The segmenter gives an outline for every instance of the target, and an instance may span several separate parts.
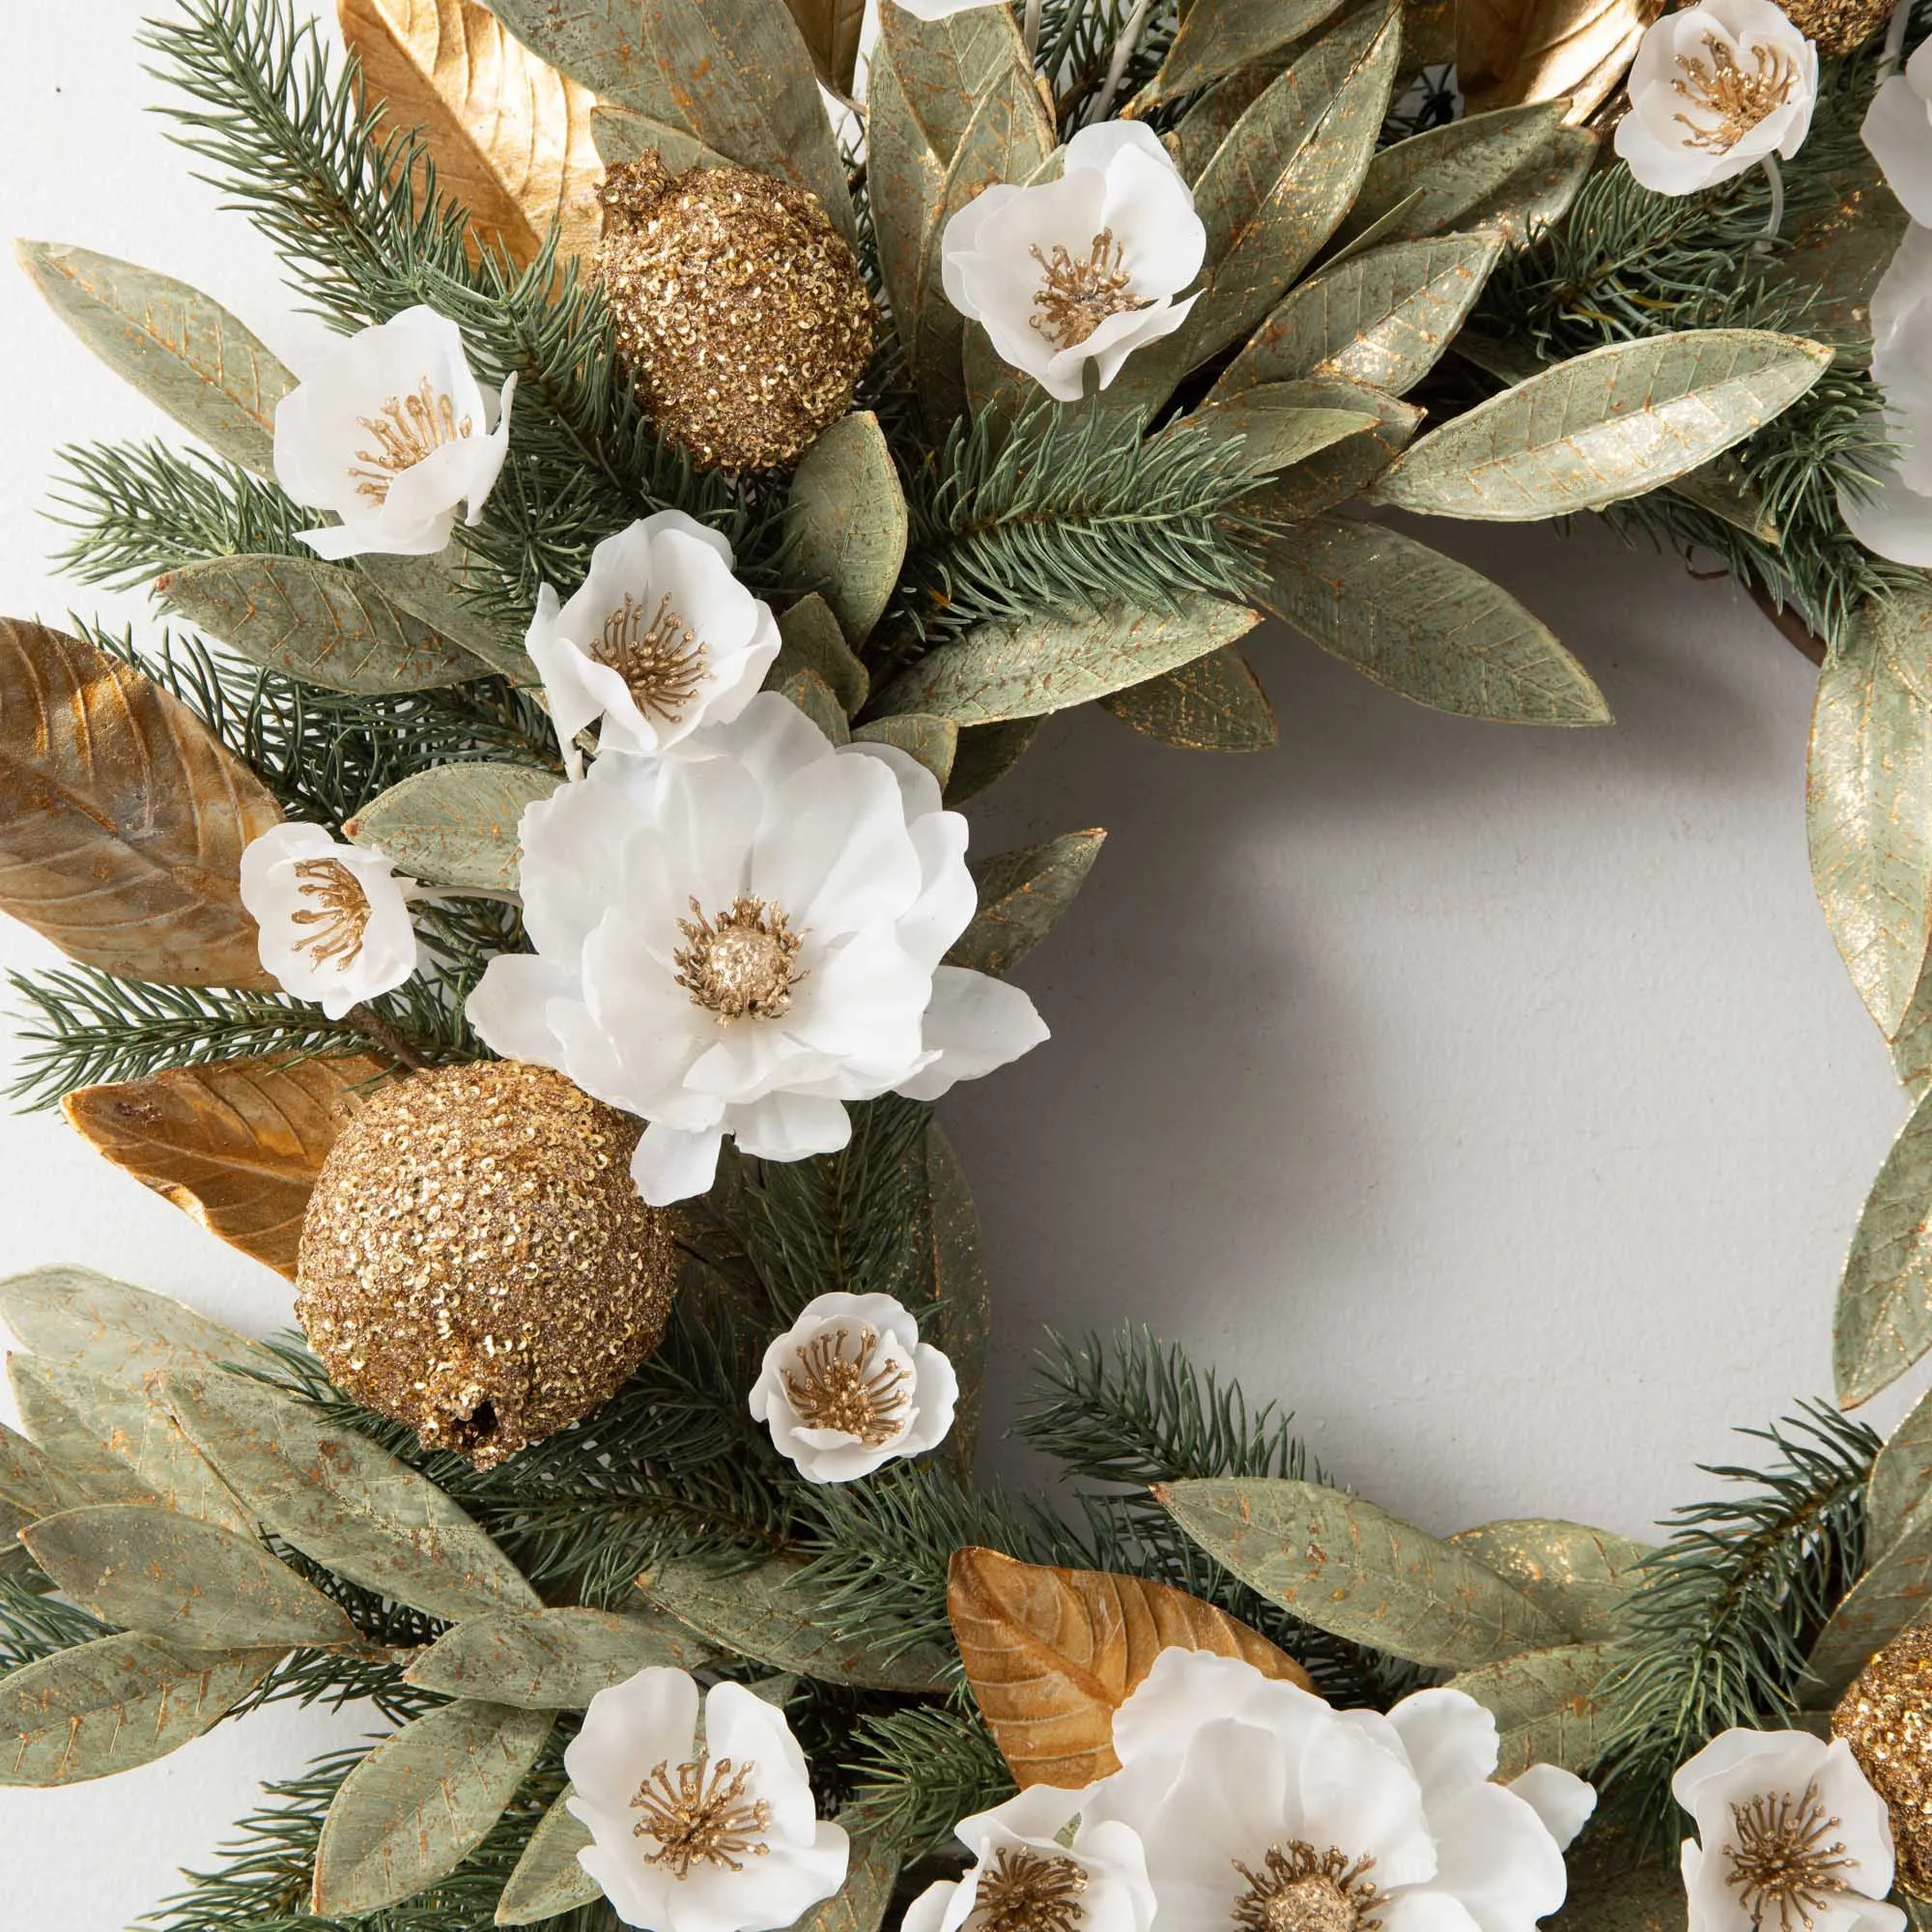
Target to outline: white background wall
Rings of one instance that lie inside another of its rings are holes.
[[[1500,1514],[1564,1514],[1633,1533],[1703,1486],[1692,1465],[1731,1455],[1727,1433],[1828,1389],[1830,1294],[1863,1189],[1907,1108],[1833,952],[1805,876],[1801,779],[1812,670],[1734,593],[1604,537],[1469,528],[1449,541],[1510,584],[1583,656],[1619,717],[1613,731],[1536,734],[1456,723],[1405,706],[1282,632],[1259,635],[1253,654],[1282,714],[1282,747],[1262,758],[1219,759],[1154,747],[1096,713],[1059,723],[980,818],[982,850],[1097,823],[1113,837],[1076,914],[1023,973],[1056,1032],[1054,1042],[950,1106],[985,1222],[1000,1316],[993,1415],[1008,1416],[1040,1322],[1070,1331],[1144,1320],[1292,1408],[1333,1474],[1439,1530]],[[170,270],[228,301],[298,369],[315,326],[291,319],[270,262],[165,144],[133,42],[139,0],[14,5],[0,72],[0,211],[7,233],[83,243]],[[0,1924],[9,1932],[117,1932],[213,1850],[256,1786],[356,1725],[281,1713],[228,1729],[114,1784],[0,1797]],[[287,1320],[287,1285],[211,1240],[45,1117],[0,1118],[0,1270],[70,1259],[142,1282],[257,1331]],[[141,604],[62,584],[40,506],[56,444],[161,432],[163,421],[88,359],[17,275],[0,274],[0,611],[56,618],[70,606],[141,618]],[[42,964],[52,956],[30,933],[0,921],[0,965]]]

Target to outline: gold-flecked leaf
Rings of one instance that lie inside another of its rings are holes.
[[[1044,719],[1043,715],[988,724],[959,727],[952,768],[945,787],[945,803],[953,808],[980,795],[1011,771],[1037,735]]]
[[[535,1828],[499,1898],[495,1915],[495,1924],[518,1927],[545,1921],[602,1898],[601,1887],[582,1867],[576,1854],[593,1842],[588,1829],[566,1808],[571,1787],[566,1786]]]
[[[384,107],[390,127],[418,128],[440,187],[469,211],[476,243],[502,251],[521,267],[533,261],[553,221],[560,227],[559,247],[564,255],[587,255],[597,240],[602,213],[595,193],[603,173],[589,126],[594,95],[536,58],[476,0],[337,0],[344,43],[358,59],[364,99]]]
[[[886,1852],[877,1839],[867,1834],[862,1818],[848,1813],[839,1818],[851,1840],[847,1876],[839,1890],[797,1920],[791,1932],[880,1932],[890,1906],[899,1867],[897,1861]]]
[[[490,573],[475,556],[454,541],[441,553],[429,556],[367,554],[356,559],[356,569],[374,582],[386,600],[516,683],[535,686],[540,680],[518,634],[507,634],[500,624],[478,608],[477,596],[486,590]]]
[[[1288,470],[1328,448],[1376,425],[1378,417],[1370,411],[1334,409],[1307,404],[1301,384],[1264,382],[1208,401],[1175,426],[1203,432],[1218,441],[1240,440],[1242,451],[1260,469]]]
[[[1566,120],[1580,125],[1610,96],[1630,67],[1645,29],[1662,13],[1662,0],[1459,0],[1456,9],[1456,51],[1458,81],[1471,114],[1545,101],[1567,101]]]
[[[6,1378],[24,1431],[49,1469],[57,1474],[61,1491],[71,1497],[67,1507],[78,1508],[97,1503],[158,1502],[127,1459],[105,1444],[102,1431],[70,1400],[74,1391],[58,1387],[56,1378],[79,1373],[38,1361],[33,1356],[11,1354],[6,1359]],[[43,1507],[33,1510],[37,1516],[53,1516],[57,1511]]]
[[[823,676],[808,666],[799,666],[771,688],[799,708],[836,745],[846,744],[850,738],[849,721],[836,695]]]
[[[1841,1406],[1856,1406],[1889,1385],[1932,1350],[1932,1222],[1927,1219],[1926,1203],[1932,1196],[1932,1094],[1921,1099],[1890,1149],[1863,1205],[1840,1283],[1833,1331],[1835,1390]]]
[[[1874,1462],[1866,1492],[1865,1531],[1868,1548],[1880,1551],[1899,1537],[1932,1495],[1932,1393],[1922,1396],[1886,1440]]]
[[[18,918],[82,963],[149,982],[272,989],[275,983],[260,963],[255,925],[240,902],[238,867],[244,847],[282,819],[268,790],[189,711],[138,670],[71,637],[37,624],[0,618],[0,910]]]
[[[416,772],[372,801],[343,825],[345,834],[353,842],[380,850],[400,871],[420,882],[498,891],[517,888],[521,861],[520,823],[525,810],[557,790],[562,774],[529,766],[485,761],[462,761]]]
[[[867,668],[846,642],[844,633],[825,597],[813,591],[788,607],[778,621],[783,647],[767,675],[767,686],[777,689],[800,669],[812,670],[831,689],[841,709],[848,717],[857,713],[869,694],[870,682]]]
[[[872,721],[853,729],[853,742],[888,745],[906,753],[932,773],[944,790],[951,778],[960,736],[960,727],[951,719],[923,714],[905,714]]]
[[[115,1379],[136,1381],[158,1370],[210,1367],[229,1362],[271,1367],[277,1358],[244,1337],[174,1299],[78,1267],[50,1266],[0,1280],[0,1321],[37,1357]]]
[[[1338,6],[1341,0],[1199,0],[1183,13],[1176,38],[1147,95],[1149,102],[1192,93],[1241,69],[1257,65],[1322,22]]]
[[[1921,1623],[1932,1596],[1932,1508],[1922,1507],[1908,1517],[1901,1531],[1868,1556],[1862,1575],[1832,1611],[1806,1661],[1804,1693],[1807,1708],[1826,1708],[1836,1701],[1877,1651],[1909,1627]]]
[[[1257,1633],[1222,1611],[1171,1586],[1131,1576],[1030,1565],[983,1548],[956,1550],[949,1569],[948,1610],[968,1683],[1012,1774],[1020,1785],[1082,1786],[1120,1769],[1112,1740],[1112,1718],[1166,1648],[1181,1648],[1242,1660],[1268,1677],[1313,1688],[1300,1665]]]
[[[1417,407],[1373,386],[1338,377],[1307,378],[1293,385],[1314,407],[1355,408],[1372,416],[1375,425],[1323,449],[1242,500],[1242,508],[1266,521],[1299,524],[1360,497],[1406,447],[1424,414]]]
[[[1605,1640],[1619,1633],[1623,1608],[1640,1581],[1642,1566],[1654,1552],[1651,1548],[1613,1533],[1564,1520],[1533,1519],[1492,1521],[1454,1534],[1448,1541],[1475,1556],[1555,1617],[1580,1643]]]
[[[874,413],[862,410],[848,414],[827,428],[803,458],[794,474],[784,519],[799,578],[823,592],[852,647],[862,646],[885,611],[898,578],[908,543],[908,512],[895,465]]]
[[[680,173],[690,168],[733,165],[727,156],[719,154],[680,127],[668,125],[628,109],[601,101],[591,112],[591,127],[599,156],[607,166],[636,161],[647,152],[657,154],[669,173]]]
[[[65,1118],[99,1152],[191,1215],[212,1233],[293,1280],[303,1214],[317,1174],[359,1088],[382,1078],[389,1064],[371,1056],[299,1058],[266,1056],[166,1070],[145,1079],[74,1091],[61,1101]]]
[[[1097,858],[1107,834],[1101,828],[1066,834],[1043,844],[998,854],[974,862],[971,867],[980,896],[976,916],[946,956],[947,963],[998,976],[1006,975],[1042,940],[1071,905]]]
[[[1273,747],[1279,735],[1273,708],[1238,646],[1229,645],[1167,674],[1100,698],[1100,706],[1143,735],[1185,749],[1249,753]]]
[[[526,47],[597,97],[669,126],[690,128],[660,66],[658,9],[629,0],[585,0],[585,4],[559,5],[557,0],[489,0],[490,11]]]
[[[600,1690],[622,1683],[647,1666],[691,1667],[704,1658],[686,1627],[668,1616],[621,1615],[579,1606],[551,1609],[492,1611],[465,1618],[412,1657],[405,1678],[412,1685],[446,1695],[471,1697],[531,1709],[585,1708]]]
[[[1531,1652],[1457,1675],[1449,1686],[1474,1698],[1495,1717],[1499,1734],[1499,1759],[1495,1776],[1504,1782],[1519,1776],[1534,1763],[1549,1763],[1579,1774],[1588,1771],[1602,1754],[1606,1729],[1600,1690],[1615,1655],[1615,1646],[1606,1642],[1570,1644]]]
[[[809,50],[820,82],[837,94],[850,99],[854,90],[856,65],[867,9],[865,0],[785,0]]]

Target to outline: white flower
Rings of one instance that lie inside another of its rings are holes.
[[[1724,1732],[1676,1772],[1673,1796],[1695,1821],[1698,1836],[1682,1844],[1682,1869],[1689,1898],[1689,1932],[1754,1932],[1758,1926],[1804,1927],[1804,1932],[1901,1932],[1906,1915],[1882,1901],[1891,1886],[1894,1861],[1889,1812],[1842,1740],[1829,1744],[1804,1732],[1734,1729]]]
[[[1878,87],[1861,128],[1863,142],[1880,166],[1887,183],[1915,222],[1932,224],[1932,40],[1918,45],[1901,72],[1891,74]]]
[[[978,7],[993,4],[1004,4],[1004,0],[896,0],[899,9],[913,17],[925,21],[938,21]]]
[[[699,1690],[689,1672],[649,1666],[625,1683],[597,1692],[563,1758],[571,1788],[567,1808],[591,1833],[593,1844],[579,1851],[579,1861],[627,1924],[659,1932],[779,1932],[843,1886],[850,1855],[847,1833],[836,1824],[818,1821],[804,1755],[781,1712],[739,1685],[720,1683],[703,1695],[703,1736],[698,1735]]]
[[[561,606],[554,588],[543,584],[526,644],[544,683],[557,735],[569,752],[579,732],[601,717],[600,749],[646,756],[666,751],[703,723],[734,719],[756,691],[781,645],[773,612],[732,576],[733,553],[726,539],[679,510],[656,513],[595,546],[583,585]]]
[[[240,862],[240,895],[258,926],[261,963],[287,992],[320,1004],[330,1018],[339,1018],[359,1003],[403,984],[417,969],[417,941],[409,911],[406,886],[381,853],[335,841],[318,826],[290,822],[277,825],[249,843]]]
[[[1149,1932],[1156,1904],[1138,1833],[1119,1822],[1089,1823],[1082,1815],[1091,1792],[1036,1785],[990,1811],[965,1820],[955,1829],[976,1861],[961,1881],[935,1883],[905,1913],[901,1932],[961,1932],[962,1927],[1076,1924],[1082,1932]]]
[[[274,458],[277,480],[298,503],[337,513],[342,523],[299,534],[323,557],[339,558],[365,554],[432,554],[443,549],[455,525],[459,505],[467,502],[469,523],[475,524],[505,461],[514,376],[504,386],[499,401],[484,393],[469,367],[458,327],[424,305],[354,334],[280,402],[276,410]]]
[[[1632,106],[1617,126],[1613,146],[1640,185],[1656,192],[1682,196],[1746,172],[1774,153],[1791,158],[1806,138],[1816,96],[1818,64],[1815,47],[1773,0],[1707,0],[1662,16],[1644,33],[1627,83]]]
[[[944,1352],[920,1341],[916,1319],[892,1295],[838,1293],[819,1295],[805,1308],[792,1327],[770,1344],[750,1398],[751,1414],[769,1426],[775,1446],[811,1483],[842,1483],[865,1477],[891,1460],[923,1454],[943,1440],[952,1424],[959,1390],[954,1371]]]
[[[1100,387],[1110,384],[1131,352],[1179,329],[1195,298],[1173,299],[1200,273],[1207,237],[1189,189],[1155,134],[1139,122],[1111,121],[1081,129],[1066,146],[1061,179],[1029,186],[995,184],[951,217],[943,237],[943,277],[946,296],[963,315],[983,325],[997,353],[1064,402],[1081,399],[1086,363],[1096,363]]]
[[[1894,459],[1872,470],[1863,494],[1840,487],[1839,509],[1852,533],[1876,554],[1908,565],[1932,566],[1932,228],[1913,224],[1873,294],[1870,308],[1873,347],[1871,370],[1883,392]]]
[[[976,911],[963,817],[945,810],[932,774],[894,748],[861,743],[837,748],[785,697],[753,696],[736,720],[693,733],[670,759],[601,754],[586,777],[527,809],[520,824],[526,925],[537,952],[494,958],[469,1003],[469,1019],[497,1053],[556,1067],[594,1095],[649,1121],[631,1169],[647,1203],[664,1206],[708,1188],[724,1133],[754,1157],[784,1161],[840,1149],[850,1137],[844,1103],[895,1091],[922,1101],[1014,1059],[1046,1036],[1026,995],[990,977],[939,963]]]
[[[1565,1861],[1542,1808],[1587,1816],[1581,1781],[1544,1767],[1535,1802],[1491,1780],[1499,1754],[1495,1719],[1463,1692],[1439,1689],[1411,1695],[1384,1717],[1366,1711],[1338,1711],[1293,1685],[1268,1679],[1247,1662],[1171,1648],[1115,1716],[1114,1742],[1122,1769],[1089,1793],[1084,1818],[1125,1822],[1140,1832],[1163,1925],[1235,1927],[1256,1932],[1271,1924],[1270,1902],[1289,1891],[1306,1906],[1299,1922],[1348,1929],[1378,1921],[1385,1932],[1529,1932],[1566,1897]]]

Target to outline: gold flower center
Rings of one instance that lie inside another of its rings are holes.
[[[963,1932],[1077,1932],[1085,1918],[1081,1899],[1088,1887],[1088,1872],[1069,1856],[1044,1856],[1027,1849],[1001,1848],[978,1886],[975,1908]]]
[[[839,1432],[872,1448],[884,1447],[900,1433],[911,1393],[905,1364],[893,1359],[873,1367],[881,1337],[868,1325],[862,1328],[857,1355],[847,1354],[848,1330],[843,1327],[819,1335],[794,1351],[800,1368],[783,1374],[787,1397],[804,1426]]]
[[[294,867],[300,897],[315,903],[297,910],[290,917],[296,926],[319,928],[311,937],[298,941],[296,951],[309,952],[317,968],[333,958],[344,972],[360,953],[372,910],[367,895],[352,871],[337,859],[322,858],[298,861]]]
[[[791,932],[784,910],[756,897],[740,896],[726,910],[707,919],[695,896],[690,902],[694,919],[678,922],[678,928],[692,944],[675,952],[676,983],[688,989],[695,1003],[711,1010],[724,1025],[748,1015],[761,1020],[781,1016],[789,1009],[793,988],[805,976],[795,962],[806,934]]]
[[[695,1759],[669,1772],[667,1761],[658,1763],[631,1802],[643,1814],[633,1834],[656,1840],[656,1849],[646,1854],[646,1862],[665,1866],[675,1880],[685,1880],[697,1863],[741,1872],[744,1859],[767,1857],[769,1848],[762,1835],[771,1826],[770,1803],[746,1796],[753,1764],[735,1766],[729,1757],[713,1763],[701,1748]]]
[[[1321,1852],[1306,1841],[1292,1840],[1268,1849],[1259,1873],[1237,1861],[1235,1866],[1248,1885],[1235,1908],[1231,1924],[1239,1932],[1376,1932],[1382,1920],[1375,1914],[1380,1895],[1378,1886],[1366,1876],[1376,1861],[1368,1857],[1353,1860],[1334,1846]]]
[[[611,611],[590,654],[598,662],[619,672],[641,711],[654,712],[669,724],[678,724],[683,710],[703,688],[707,648],[673,609],[668,593],[662,598],[647,624],[643,608],[626,593],[621,609]]]
[[[1710,128],[1681,111],[1673,119],[1690,130],[1686,145],[1719,154],[1726,153],[1787,99],[1798,75],[1796,66],[1784,50],[1754,42],[1749,48],[1754,64],[1750,72],[1740,67],[1729,45],[1709,32],[1703,38],[1704,57],[1680,54],[1676,61],[1681,74],[1671,82],[1674,91],[1704,116],[1715,117],[1718,126]]]
[[[1789,1793],[1760,1795],[1731,1807],[1735,1839],[1721,1849],[1729,1867],[1725,1883],[1737,1889],[1740,1906],[1748,1914],[1754,1926],[1761,1926],[1774,1906],[1783,1932],[1813,1927],[1815,1915],[1835,1895],[1850,1889],[1840,1874],[1856,1867],[1843,1843],[1829,1836],[1840,1827],[1840,1819],[1827,1815],[1814,1780],[1796,1801]]]
[[[1127,293],[1129,277],[1123,266],[1123,253],[1109,226],[1094,237],[1087,257],[1075,259],[1064,245],[1056,244],[1049,259],[1037,244],[1030,250],[1042,270],[1042,284],[1033,298],[1032,326],[1058,351],[1084,343],[1105,318],[1148,307],[1148,301]]]
[[[473,434],[473,423],[468,414],[458,421],[450,395],[435,390],[427,377],[409,397],[389,397],[379,415],[358,417],[359,424],[376,441],[378,448],[358,450],[349,475],[359,479],[356,493],[379,503],[385,501],[395,476],[423,461],[438,448]]]

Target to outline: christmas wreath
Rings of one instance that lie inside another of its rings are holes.
[[[1041,1496],[1009,1494],[973,1473],[989,1298],[969,1192],[931,1103],[1044,1042],[1046,1023],[1008,975],[1072,904],[1102,833],[969,860],[965,804],[1026,756],[1044,716],[1088,701],[1176,746],[1255,752],[1275,725],[1240,640],[1265,611],[1408,699],[1482,719],[1587,726],[1607,717],[1587,672],[1516,599],[1368,505],[1448,519],[1605,518],[1719,561],[1822,659],[1809,809],[1819,893],[1853,977],[1915,1087],[1932,1081],[1932,475],[1918,451],[1932,281],[1932,73],[1910,1],[1581,0],[887,0],[873,40],[853,0],[339,0],[347,65],[281,0],[185,0],[147,40],[176,130],[342,340],[291,372],[232,314],[158,270],[31,241],[21,264],[79,337],[199,441],[71,448],[57,489],[78,579],[152,587],[167,627],[138,636],[0,621],[0,902],[73,961],[14,981],[26,1048],[15,1092],[295,1285],[300,1335],[256,1342],[140,1288],[64,1268],[0,1283],[20,1431],[0,1434],[0,1784],[102,1778],[276,1700],[366,1702],[381,1735],[274,1786],[224,1859],[155,1916],[165,1932],[440,1932],[546,1923],[576,1932],[1529,1932],[1537,1924],[1895,1932],[1932,1892],[1932,1397],[1887,1440],[1833,1406],[1804,1408],[1654,1548],[1564,1520],[1505,1520],[1436,1538],[1327,1480],[1279,1413],[1141,1332],[1043,1344],[1020,1431],[1056,1471]],[[1920,1109],[1875,1184],[1840,1290],[1837,1393],[1853,1406],[1932,1351],[1932,1114]]]

